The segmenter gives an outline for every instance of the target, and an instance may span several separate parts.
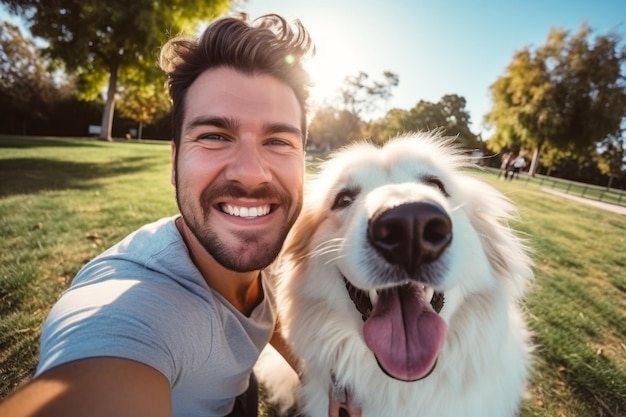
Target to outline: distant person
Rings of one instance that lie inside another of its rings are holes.
[[[508,168],[511,161],[512,154],[511,152],[507,152],[502,155],[500,169],[498,176],[498,179],[506,179],[508,174]]]
[[[512,172],[510,175],[510,180],[514,180],[512,179],[515,178],[519,179],[519,174],[522,169],[526,166],[526,162],[525,158],[521,155],[519,155],[513,160],[512,165]]]
[[[39,365],[32,381],[0,405],[0,417],[47,416],[80,417],[164,417],[257,416],[257,387],[252,369],[261,351],[270,341],[297,370],[299,362],[288,353],[277,322],[275,300],[265,268],[274,261],[302,208],[309,79],[301,60],[312,48],[309,35],[299,21],[294,29],[279,15],[267,15],[249,24],[244,18],[223,18],[211,23],[198,40],[177,37],[166,44],[161,52],[161,65],[168,76],[169,91],[173,104],[172,178],[180,214],[145,225],[84,266],[50,312],[42,331]],[[344,405],[356,417],[361,412]]]

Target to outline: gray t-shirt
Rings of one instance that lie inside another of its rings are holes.
[[[40,359],[36,376],[63,363],[90,357],[117,357],[131,359],[153,367],[167,378],[171,387],[174,417],[224,416],[231,411],[234,398],[247,389],[250,372],[260,352],[270,339],[276,318],[275,300],[267,278],[263,273],[264,299],[247,318],[219,294],[210,289],[192,262],[172,217],[144,226],[87,264],[52,309],[42,330]]]

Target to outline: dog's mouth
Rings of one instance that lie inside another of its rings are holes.
[[[367,346],[372,350],[382,370],[393,378],[405,381],[415,381],[428,376],[434,368],[440,351],[444,344],[447,328],[445,321],[438,314],[444,305],[444,294],[419,284],[411,282],[382,290],[366,292],[355,287],[344,277],[345,284],[349,295],[364,321],[364,335]]]

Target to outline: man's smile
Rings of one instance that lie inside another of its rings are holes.
[[[238,206],[230,204],[223,203],[219,205],[221,210],[225,213],[230,215],[235,216],[246,218],[252,218],[264,216],[270,213],[270,205],[262,205],[255,207],[248,207]]]

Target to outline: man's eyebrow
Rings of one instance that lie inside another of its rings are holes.
[[[190,120],[184,127],[184,131],[187,132],[199,126],[212,126],[220,128],[233,130],[237,128],[240,124],[235,120],[231,118],[222,117],[218,116],[199,116]]]
[[[264,125],[264,134],[287,133],[291,133],[296,135],[300,137],[303,135],[301,129],[292,125],[283,123],[272,123]]]
[[[216,116],[199,116],[190,120],[184,127],[184,131],[187,132],[199,126],[212,126],[228,130],[235,130],[242,124],[235,119],[231,118]],[[265,134],[288,133],[294,134],[300,137],[304,136],[301,129],[290,124],[284,123],[268,123],[263,126],[263,130]]]

